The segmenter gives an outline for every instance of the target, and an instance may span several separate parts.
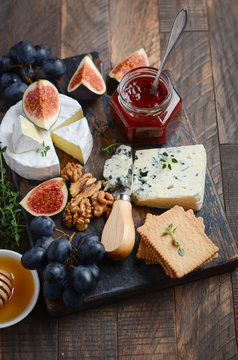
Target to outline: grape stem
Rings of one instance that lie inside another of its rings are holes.
[[[55,228],[55,231],[57,231],[61,233],[61,235],[56,239],[58,239],[63,236],[65,236],[71,238],[71,236],[73,235],[69,235],[62,230],[61,230],[57,228]],[[69,238],[70,243],[71,242],[72,238],[71,240]],[[73,234],[75,234],[74,232]]]
[[[29,77],[27,76],[23,65],[22,64],[18,65],[22,68],[22,72],[27,82],[28,83],[32,83],[31,77],[32,79],[33,73],[34,73],[32,69],[32,65],[30,64],[29,63],[30,75]]]
[[[27,82],[28,83],[32,83],[33,81],[31,79],[34,73],[34,72],[32,68],[32,64],[29,64],[30,74],[29,78],[28,76],[27,76],[23,65],[21,64],[17,64],[8,66],[10,68],[19,68],[19,66],[22,70],[22,73],[25,78],[25,79]]]
[[[70,244],[75,234],[75,232],[73,232],[69,238],[69,239]]]

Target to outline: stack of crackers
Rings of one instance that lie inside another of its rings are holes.
[[[147,264],[161,264],[167,275],[173,278],[180,278],[186,275],[192,271],[218,257],[219,248],[209,239],[205,233],[205,228],[202,217],[197,218],[192,210],[185,211],[181,206],[174,206],[173,208],[160,215],[147,214],[144,225],[138,228],[137,231],[141,236],[136,258],[144,259]]]

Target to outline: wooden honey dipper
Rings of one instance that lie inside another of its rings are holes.
[[[13,285],[13,281],[11,274],[6,271],[2,269],[0,269],[0,309],[9,301],[12,293]]]

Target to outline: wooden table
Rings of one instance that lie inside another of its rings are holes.
[[[236,115],[238,95],[238,41],[238,0],[147,0],[60,0],[22,1],[0,0],[0,54],[6,54],[10,47],[22,39],[29,39],[33,44],[46,43],[51,47],[54,55],[62,58],[94,50],[98,51],[104,64],[105,74],[123,57],[143,46],[147,52],[151,65],[158,66],[162,52],[165,47],[172,20],[179,9],[187,5],[189,18],[186,30],[172,54],[166,66],[172,73],[198,141],[206,147],[208,158],[208,167],[226,212],[234,237],[238,236],[237,204],[238,162],[238,124]],[[227,273],[173,288],[139,296],[120,302],[60,318],[51,318],[47,313],[42,295],[32,313],[18,325],[0,331],[0,360],[35,359],[142,359],[237,359],[238,309],[238,269],[231,273]]]

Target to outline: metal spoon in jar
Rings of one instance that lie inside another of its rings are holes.
[[[179,38],[186,26],[188,14],[187,8],[184,8],[179,11],[174,20],[172,26],[168,42],[167,43],[166,50],[164,54],[159,68],[155,79],[153,82],[151,91],[151,95],[157,96],[157,93],[159,78],[161,74],[163,67],[167,61],[168,57]]]

